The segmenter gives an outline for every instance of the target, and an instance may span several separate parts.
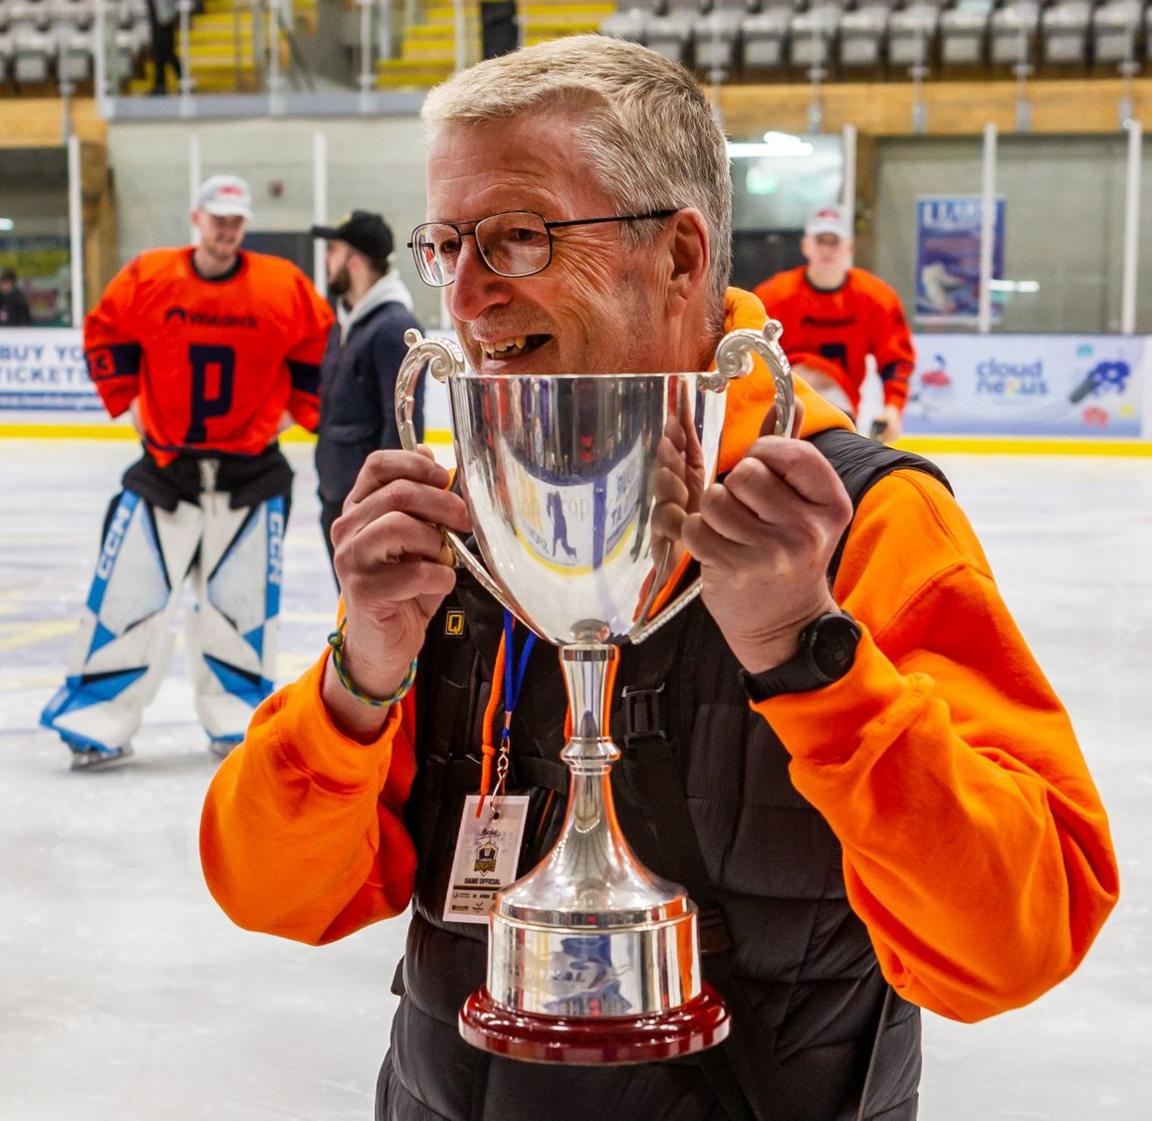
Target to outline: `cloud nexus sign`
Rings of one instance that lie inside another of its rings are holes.
[[[908,434],[982,434],[1111,437],[1141,437],[1145,402],[1152,361],[1152,338],[1142,336],[1024,335],[967,336],[954,334],[918,333],[914,339],[919,357],[905,416]]]
[[[1044,362],[1040,357],[1030,362],[999,361],[990,357],[976,366],[976,393],[1006,396],[1017,396],[1039,397],[1049,395],[1050,389],[1044,373]]]

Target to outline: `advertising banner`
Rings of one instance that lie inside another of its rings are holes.
[[[101,412],[101,404],[88,376],[83,356],[81,331],[64,328],[6,328],[0,331],[0,410],[90,412]]]
[[[904,426],[908,434],[1041,435],[1141,437],[1143,413],[1152,411],[1141,399],[1152,401],[1152,338],[1146,336],[986,335],[918,332],[914,337],[918,360],[911,382]],[[63,414],[76,421],[99,422],[103,410],[86,372],[79,330],[30,328],[0,330],[0,413]],[[446,387],[425,376],[425,422],[430,434],[446,432],[451,426]],[[619,528],[606,525],[604,544],[610,552]],[[542,546],[552,553],[553,537],[543,540],[545,519],[541,519]],[[547,495],[539,495],[542,515],[547,513]],[[860,415],[871,416],[880,407],[870,410],[867,401]]]
[[[978,196],[921,196],[916,201],[916,286],[915,323],[930,326],[954,325],[974,323],[978,319],[981,243],[982,199]],[[1005,202],[997,198],[993,233],[992,278],[1003,277]],[[992,304],[993,321],[998,322],[1001,314],[998,305]]]
[[[907,434],[971,434],[1136,437],[1141,436],[1141,397],[1149,377],[1150,340],[1147,336],[973,335],[919,333],[914,338],[918,357],[905,416]]]

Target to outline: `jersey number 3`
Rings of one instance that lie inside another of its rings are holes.
[[[235,353],[232,347],[194,344],[189,347],[189,359],[192,371],[190,421],[184,442],[186,446],[207,443],[206,420],[227,415],[232,407],[235,367]],[[210,375],[216,373],[214,393],[209,394]]]

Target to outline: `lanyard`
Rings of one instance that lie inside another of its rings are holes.
[[[530,632],[523,645],[518,662],[515,657],[514,636],[515,619],[510,611],[505,610],[503,632],[493,676],[493,690],[485,713],[482,749],[482,769],[480,794],[476,813],[479,818],[491,785],[492,759],[497,753],[493,741],[493,730],[497,693],[494,682],[503,677],[504,718],[500,733],[500,742],[495,793],[497,797],[503,792],[509,763],[511,718],[521,692],[530,655],[536,642],[536,634]]]
[[[492,761],[497,753],[493,741],[493,730],[498,699],[495,681],[503,679],[505,715],[500,737],[500,759],[497,765],[498,777],[496,794],[502,793],[508,766],[508,754],[510,743],[510,721],[522,687],[529,656],[536,642],[536,634],[530,632],[513,675],[514,648],[513,637],[515,619],[510,611],[504,610],[504,630],[498,649],[493,675],[493,687],[483,719],[482,766],[480,793],[476,816],[480,816],[491,787]],[[685,554],[654,601],[652,611],[659,610],[671,596],[687,568],[691,558]],[[564,736],[566,740],[571,737],[573,729],[571,710],[566,713]],[[612,662],[608,686],[610,696],[613,687],[618,662]],[[604,734],[608,735],[608,728],[604,727]]]

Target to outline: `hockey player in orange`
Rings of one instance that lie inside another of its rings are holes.
[[[865,270],[851,267],[853,243],[845,213],[839,206],[830,205],[818,209],[807,221],[801,247],[807,264],[781,273],[759,284],[755,291],[772,317],[784,324],[783,344],[794,367],[819,392],[855,419],[858,413],[868,354],[874,356],[883,388],[884,414],[873,424],[873,433],[890,443],[901,436],[909,379],[914,368],[915,352],[898,295],[889,285]]]
[[[111,417],[130,411],[144,446],[144,456],[129,467],[106,518],[101,551],[65,682],[41,714],[41,723],[58,732],[73,754],[73,770],[109,766],[131,755],[129,743],[164,673],[174,640],[168,626],[187,574],[192,578],[198,604],[186,627],[198,714],[216,754],[223,755],[240,740],[254,708],[272,691],[284,532],[290,500],[292,472],[277,444],[277,434],[294,422],[314,431],[318,417],[319,365],[333,316],[304,273],[285,260],[240,249],[251,208],[249,185],[234,176],[215,176],[201,186],[192,218],[201,238],[195,247],[153,250],[137,257],[116,276],[84,323],[84,347],[90,375]]]

